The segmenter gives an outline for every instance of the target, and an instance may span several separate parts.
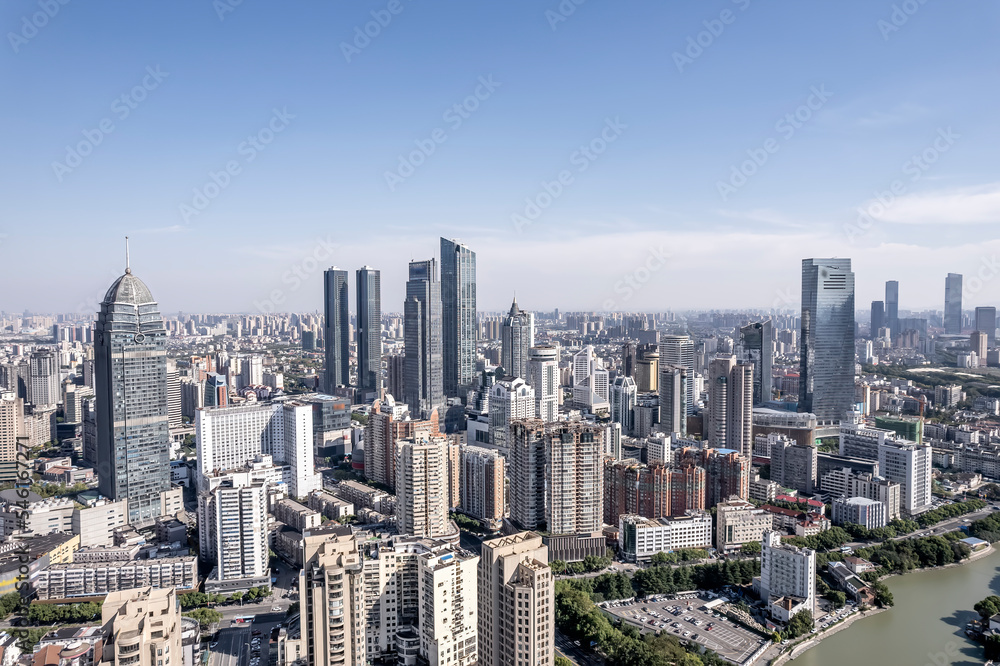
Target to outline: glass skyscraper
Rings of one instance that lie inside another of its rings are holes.
[[[382,385],[381,368],[382,345],[381,332],[381,311],[380,272],[368,266],[356,270],[357,311],[358,387],[364,392],[376,394],[362,397],[374,399],[377,397]]]
[[[850,411],[854,402],[855,355],[854,339],[855,327],[855,276],[851,269],[851,260],[844,258],[804,259],[802,263],[802,291],[799,411],[814,413],[819,419],[839,421]]]
[[[975,308],[975,330],[986,333],[988,342],[988,347],[992,349],[995,345],[995,335],[997,324],[997,312],[996,307],[988,306],[983,306]]]
[[[962,330],[962,290],[963,276],[960,274],[949,273],[946,278],[945,295],[944,320],[944,328],[946,334],[961,334]]]
[[[676,366],[687,370],[687,375],[685,409],[687,415],[693,414],[696,408],[694,361],[695,356],[693,339],[686,335],[666,335],[660,337],[659,348],[659,367],[670,366]]]
[[[532,344],[528,313],[520,310],[515,298],[507,315],[503,321],[501,331],[501,365],[508,376],[526,378],[529,351]]]
[[[739,360],[751,363],[753,367],[753,404],[758,406],[771,399],[772,395],[772,366],[773,360],[772,323],[769,319],[765,321],[752,323],[740,328],[740,347]]]
[[[898,314],[899,292],[899,285],[898,281],[892,280],[885,283],[885,324],[890,330],[890,335],[894,338],[899,332],[899,319]]]
[[[476,304],[476,254],[466,246],[454,240],[440,238],[441,266],[442,330],[443,356],[443,378],[444,394],[449,397],[465,397],[474,380],[476,373],[476,346],[478,327]]]
[[[170,488],[166,345],[166,332],[158,307],[146,285],[127,268],[125,274],[112,284],[101,303],[95,333],[95,356],[94,375],[97,403],[97,445],[99,488],[102,495],[114,500],[128,500],[129,523],[155,519],[161,512],[160,494]]]
[[[332,267],[324,272],[324,345],[325,355],[324,378],[324,390],[332,394],[337,386],[345,386],[350,385],[349,324],[348,272]]]
[[[405,347],[403,389],[406,403],[412,415],[428,419],[432,410],[444,406],[442,356],[441,285],[438,279],[436,259],[413,261],[409,263],[409,279],[406,285],[406,299],[404,303],[404,341]]]

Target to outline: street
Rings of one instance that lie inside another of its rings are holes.
[[[557,654],[565,657],[572,662],[581,666],[601,666],[605,663],[602,657],[593,651],[577,646],[557,629],[555,636],[555,650]]]
[[[211,666],[248,666],[251,649],[250,643],[251,631],[249,627],[244,628],[223,629],[219,632],[217,644],[214,648],[210,648],[211,655],[210,660]]]

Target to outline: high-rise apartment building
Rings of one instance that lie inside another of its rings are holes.
[[[883,442],[879,447],[879,472],[883,477],[900,485],[900,494],[901,510],[909,516],[915,516],[930,509],[933,498],[931,492],[932,464],[932,450],[930,446],[902,440]]]
[[[549,345],[539,345],[531,348],[528,353],[527,375],[526,380],[528,384],[534,391],[536,404],[535,415],[545,422],[552,422],[557,420],[560,397],[559,352],[557,346]]]
[[[182,645],[181,610],[177,592],[174,588],[160,589],[145,587],[112,592],[105,598],[102,607],[102,630],[106,637],[103,644],[102,663],[138,666],[181,666],[183,656]]]
[[[501,333],[501,360],[500,364],[508,375],[523,378],[527,376],[527,370],[529,351],[533,343],[533,333],[530,319],[527,313],[519,309],[515,298],[507,315],[503,321]]]
[[[206,581],[206,590],[231,592],[269,584],[268,503],[268,487],[266,483],[241,483],[230,480],[213,489],[200,492],[198,499],[199,551],[202,561],[215,566]]]
[[[818,450],[812,444],[801,444],[784,437],[775,437],[771,443],[771,479],[783,487],[796,489],[807,494],[813,493],[816,487],[818,471]]]
[[[737,363],[732,355],[721,355],[709,363],[708,405],[705,427],[708,442],[710,447],[734,449],[749,458],[752,454],[753,365],[747,362]]]
[[[17,463],[18,437],[25,436],[24,411],[24,402],[14,391],[0,391],[0,481],[11,481],[17,478]]]
[[[850,259],[833,258],[829,259],[803,259],[802,264],[801,357],[798,411],[812,413],[822,420],[840,421],[852,407],[854,400],[855,355],[854,334],[855,330],[854,279]]]
[[[660,366],[677,366],[686,370],[688,379],[686,390],[686,409],[688,415],[693,414],[696,407],[696,400],[694,376],[695,375],[694,360],[695,356],[693,339],[686,335],[668,335],[660,337],[659,348],[659,356],[658,361]]]
[[[997,311],[996,307],[986,307],[984,306],[975,308],[975,330],[985,333],[987,337],[987,344],[989,348],[994,348],[996,345]]]
[[[54,406],[60,402],[59,357],[54,351],[47,349],[41,349],[33,352],[29,358],[29,380],[27,385],[29,402],[36,407],[43,407]]]
[[[398,528],[401,534],[437,538],[452,533],[449,517],[447,438],[439,436],[423,439],[411,438],[397,443],[396,478],[396,515]]]
[[[705,471],[705,491],[704,506],[710,507],[731,497],[746,499],[749,495],[751,464],[751,458],[742,455],[738,452],[730,449],[715,449],[683,448],[678,454],[678,463],[682,466],[697,466]]]
[[[478,628],[477,577],[480,557],[466,551],[453,549],[443,552],[427,552],[418,557],[420,655],[427,663],[445,666],[475,666],[478,662]]]
[[[796,614],[804,610],[815,614],[816,588],[816,551],[782,544],[781,533],[776,531],[764,532],[761,556],[761,577],[754,581],[761,599],[765,601],[770,617],[786,623]]]
[[[324,271],[324,325],[323,329],[324,347],[324,391],[333,394],[338,386],[348,386],[350,382],[350,325],[348,271],[332,267]]]
[[[985,367],[989,345],[987,332],[975,330],[970,335],[970,350],[975,354],[980,367]]]
[[[546,520],[548,531],[553,534],[583,534],[601,531],[603,523],[603,476],[602,435],[600,427],[579,422],[560,422],[545,425],[545,437],[547,445],[548,485]]]
[[[962,292],[963,276],[960,274],[950,273],[946,275],[945,292],[945,299],[943,323],[946,334],[960,335],[962,331]]]
[[[553,575],[548,565],[548,550],[539,535],[529,532],[523,532],[483,542],[478,575],[479,666],[551,666],[554,659],[555,609]]]
[[[357,312],[357,328],[356,335],[358,355],[358,387],[362,392],[364,400],[377,398],[382,386],[382,341],[380,271],[368,266],[356,270]]]
[[[509,471],[510,480],[509,495],[509,511],[511,519],[523,529],[537,529],[545,526],[546,494],[546,462],[547,450],[544,423],[538,419],[511,422],[510,435],[511,443]]]
[[[97,442],[99,486],[101,494],[113,500],[128,499],[130,523],[151,519],[159,515],[161,493],[170,489],[168,410],[166,371],[166,331],[156,302],[147,286],[126,268],[125,273],[111,285],[101,304],[95,331],[95,392],[97,400]]]
[[[183,424],[182,393],[180,379],[178,370],[175,361],[168,360],[166,373],[167,389],[168,419],[168,424],[170,428],[180,428]]]
[[[659,400],[659,422],[662,430],[669,434],[677,433],[681,436],[687,436],[687,417],[688,413],[687,404],[689,394],[688,389],[688,384],[693,382],[693,378],[689,376],[687,368],[675,365],[660,365],[659,370],[658,390]]]
[[[611,417],[613,422],[620,424],[622,430],[630,436],[634,431],[634,410],[637,403],[637,392],[634,379],[628,376],[620,376],[615,378],[610,389]]]
[[[440,238],[443,363],[444,396],[465,398],[473,383],[476,373],[476,344],[478,337],[478,327],[476,297],[476,254],[466,246],[454,240]]]
[[[365,631],[365,585],[362,557],[349,527],[336,526],[309,530],[303,534],[303,565],[299,575],[299,582],[301,629],[307,661],[310,666],[364,666],[367,662]]]
[[[490,446],[497,449],[506,455],[510,453],[510,423],[515,420],[532,418],[536,417],[536,397],[533,389],[522,378],[509,375],[497,380],[489,389],[489,434]]]
[[[404,304],[404,336],[405,352],[403,386],[404,400],[413,415],[426,419],[432,411],[444,405],[443,381],[441,284],[438,279],[436,259],[413,261],[409,263],[409,279],[406,285],[406,300]]]
[[[752,396],[753,404],[758,406],[770,400],[772,395],[773,335],[773,326],[771,320],[756,322],[740,328],[739,353],[738,360],[751,364],[753,371],[753,392]]]
[[[474,446],[463,446],[461,450],[460,489],[460,510],[465,514],[481,522],[489,529],[499,529],[506,510],[505,494],[506,458],[493,449]]]
[[[390,394],[379,400],[373,402],[365,429],[365,476],[375,482],[391,488],[396,486],[396,443],[403,439],[416,437],[421,439],[440,435],[437,411],[432,412],[429,419],[421,420],[410,419],[405,405],[395,401]]]

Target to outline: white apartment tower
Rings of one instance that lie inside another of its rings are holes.
[[[443,666],[476,666],[478,659],[478,611],[476,598],[479,557],[463,550],[450,550],[425,553],[418,560],[420,654],[428,663]]]
[[[434,538],[446,535],[451,532],[448,512],[449,508],[447,438],[440,436],[432,436],[425,439],[408,439],[397,443],[396,476],[396,511],[397,525],[401,534]]]
[[[242,484],[238,482],[229,481],[211,490],[200,493],[198,500],[200,555],[203,561],[215,564],[215,569],[207,582],[208,586],[235,581],[246,581],[246,589],[268,583],[269,576],[268,511],[268,485],[262,482]]]
[[[772,617],[786,623],[799,612],[805,610],[815,614],[815,597],[816,554],[814,550],[781,544],[781,532],[767,531],[763,536],[761,559],[761,575],[759,579],[759,592],[761,599],[765,601]]]
[[[924,512],[931,508],[932,448],[927,445],[918,444],[904,440],[883,442],[878,448],[879,472],[883,477],[900,485],[900,501],[902,511],[908,515],[913,516]]]
[[[515,420],[535,417],[536,399],[534,390],[520,377],[508,376],[498,380],[489,390],[489,414],[490,424],[489,429],[490,445],[507,455],[510,449],[510,423]]]
[[[559,351],[557,346],[549,345],[540,345],[531,348],[528,355],[527,382],[534,392],[536,404],[535,415],[545,422],[552,422],[557,420],[558,413],[560,380],[559,369]]]

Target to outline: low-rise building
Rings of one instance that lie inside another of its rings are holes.
[[[832,522],[837,525],[852,524],[860,525],[868,529],[874,529],[887,526],[885,506],[882,502],[862,497],[855,497],[845,498],[841,497],[833,500],[832,509]]]
[[[620,551],[627,560],[635,562],[648,560],[657,552],[667,552],[687,548],[710,548],[712,539],[712,520],[709,513],[702,511],[688,511],[685,516],[672,518],[668,517],[653,519],[646,518],[636,515],[624,515],[620,517],[619,528],[619,543]]]
[[[84,600],[88,598],[97,599],[113,592],[149,587],[159,590],[173,588],[180,590],[194,590],[198,584],[197,557],[192,556],[120,562],[76,562],[65,564],[54,564],[39,572],[31,582],[39,600]]]
[[[716,549],[723,553],[738,551],[746,542],[760,542],[765,531],[772,529],[773,520],[771,514],[749,502],[732,496],[727,501],[716,504],[716,534],[715,544]]]
[[[275,519],[301,532],[309,528],[319,527],[322,521],[322,517],[320,513],[293,500],[285,498],[275,502],[273,510]]]

